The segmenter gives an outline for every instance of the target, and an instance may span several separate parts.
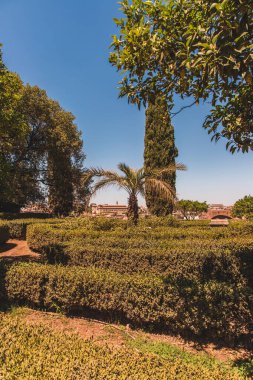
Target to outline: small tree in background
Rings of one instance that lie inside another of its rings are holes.
[[[241,199],[236,202],[233,207],[232,212],[233,216],[241,218],[244,217],[248,219],[252,219],[253,217],[253,196],[248,195]]]
[[[206,202],[202,202],[187,200],[181,200],[177,202],[176,206],[177,210],[181,212],[182,216],[187,220],[193,220],[204,212],[207,212],[208,208],[208,206]]]
[[[175,159],[178,155],[177,149],[175,146],[174,129],[171,123],[169,112],[168,105],[163,95],[157,95],[154,101],[150,101],[146,113],[145,145],[144,156],[144,170],[147,171],[163,168],[171,164],[175,164]],[[151,214],[158,216],[165,216],[173,213],[173,202],[168,199],[162,199],[159,195],[148,188],[146,188],[145,195],[146,204]],[[172,187],[174,192],[176,191],[176,172],[161,175],[161,179],[166,182]]]

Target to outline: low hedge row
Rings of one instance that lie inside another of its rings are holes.
[[[0,212],[0,219],[8,220],[33,219],[49,219],[53,217],[50,214],[46,213],[31,213],[33,212],[27,213],[29,212],[23,213],[18,213],[4,212]]]
[[[59,219],[49,219],[49,218],[44,220],[38,219],[27,219],[7,220],[0,220],[0,226],[5,225],[3,226],[8,226],[9,233],[9,237],[12,239],[25,240],[26,238],[27,227],[31,225],[40,223],[43,225],[48,225],[46,224],[53,226],[54,224],[58,224],[63,223],[63,220]]]
[[[84,241],[73,241],[63,247],[62,253],[57,257],[54,256],[54,260],[61,260],[69,265],[80,266],[95,266],[101,268],[108,268],[121,273],[131,274],[140,273],[149,273],[160,276],[164,279],[171,278],[182,281],[199,281],[203,283],[210,280],[214,280],[238,284],[246,284],[253,288],[253,238],[246,239],[230,239],[215,247],[206,244],[186,245],[172,247],[166,250],[157,250],[156,248],[140,249],[137,248],[125,249],[110,247],[103,245],[91,244]],[[52,260],[53,250],[48,253],[48,258]]]
[[[121,273],[151,273],[155,275],[190,281],[203,281],[211,280],[226,281],[230,283],[247,284],[253,287],[253,236],[248,236],[215,240],[210,239],[160,240],[154,239],[132,238],[124,239],[113,233],[101,233],[85,230],[81,231],[63,230],[57,226],[34,225],[29,227],[27,237],[30,248],[40,253],[44,261],[53,264],[58,263],[85,266],[93,265],[97,267],[108,268]],[[76,239],[80,232],[82,238]]]
[[[6,242],[9,238],[10,234],[9,236],[9,229],[7,224],[2,223],[1,225],[0,223],[0,244],[2,244]]]
[[[213,228],[209,227],[205,228],[158,228],[154,229],[140,228],[141,227],[125,229],[117,228],[114,230],[104,231],[102,234],[100,230],[93,229],[90,225],[78,224],[78,221],[69,222],[68,220],[61,224],[57,223],[53,224],[34,224],[29,228],[28,237],[31,245],[41,244],[40,239],[43,243],[44,234],[46,234],[46,238],[51,237],[55,240],[60,239],[62,234],[64,237],[64,241],[74,237],[96,239],[107,241],[113,241],[114,246],[122,247],[122,245],[130,244],[134,244],[140,248],[140,244],[144,247],[150,245],[151,240],[153,245],[156,244],[161,247],[169,245],[173,242],[174,245],[177,241],[193,239],[204,240],[209,239],[215,241],[225,238],[247,236],[253,232],[252,226],[248,224],[243,224],[243,227],[234,225],[229,228]]]
[[[200,221],[174,222],[174,225],[167,227],[162,224],[159,218],[153,218],[142,221],[141,225],[137,228],[128,228],[126,221],[112,219],[84,217],[86,218],[72,218],[58,219],[48,218],[44,219],[36,218],[20,218],[12,221],[12,219],[0,221],[0,225],[8,223],[9,227],[10,238],[15,239],[26,239],[27,227],[38,223],[54,230],[63,230],[65,235],[67,232],[72,236],[80,237],[88,233],[92,239],[101,236],[101,231],[111,234],[114,238],[123,239],[139,239],[139,243],[152,235],[152,240],[165,241],[180,240],[198,238],[201,236],[204,238],[212,238],[216,240],[222,238],[232,236],[236,236],[248,234],[253,232],[253,223],[245,222],[232,222],[229,228],[215,229],[210,228],[206,221]]]
[[[252,291],[246,286],[237,286],[223,282],[209,281],[203,284],[199,283],[179,283],[175,281],[165,282],[154,276],[124,275],[107,270],[92,268],[54,266],[30,263],[16,265],[7,270],[5,282],[6,295],[11,303],[26,304],[35,307],[57,310],[61,309],[67,312],[75,312],[84,313],[87,308],[131,321],[134,325],[144,325],[155,326],[167,331],[190,335],[200,336],[213,339],[220,338],[226,341],[238,338],[252,329]]]
[[[168,232],[166,236],[148,231],[124,231],[102,232],[82,228],[78,229],[69,229],[64,226],[40,224],[33,224],[27,228],[27,240],[31,249],[36,250],[41,253],[49,246],[55,245],[56,246],[74,239],[82,239],[87,242],[95,242],[97,244],[120,248],[147,248],[151,246],[157,248],[165,248],[169,246],[177,244],[180,240],[187,241],[197,238],[199,241],[199,235],[200,231],[189,237],[181,231],[170,235],[169,239],[167,238]],[[201,240],[204,240],[205,234]]]
[[[1,340],[0,351],[0,378],[7,380],[83,380],[138,380],[214,380],[246,380],[246,377],[240,375],[237,371],[215,362],[205,364],[201,361],[191,361],[172,355],[165,360],[154,355],[138,353],[128,349],[111,349],[104,347],[100,347],[89,341],[85,341],[76,335],[52,330],[41,325],[30,325],[15,317],[1,315],[0,322],[0,336]]]
[[[54,263],[65,263],[64,247],[66,242],[70,241],[76,237],[76,230],[64,229],[56,224],[54,225],[39,224],[36,224],[28,226],[27,231],[26,237],[29,248],[36,252],[41,253],[43,260],[53,264]]]

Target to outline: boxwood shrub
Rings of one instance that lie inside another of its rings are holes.
[[[152,247],[155,244],[160,247],[165,247],[180,240],[185,241],[190,239],[201,240],[209,240],[211,243],[226,238],[246,236],[253,233],[253,224],[247,223],[234,223],[228,228],[221,228],[213,229],[209,226],[197,227],[192,226],[187,228],[179,227],[166,227],[150,228],[142,227],[125,229],[120,227],[115,227],[114,229],[102,230],[96,228],[96,223],[100,226],[102,221],[98,222],[77,218],[77,220],[73,219],[67,219],[60,223],[45,223],[36,225],[34,222],[28,228],[27,236],[29,245],[33,248],[40,249],[41,245],[46,246],[48,238],[61,241],[68,241],[74,237],[82,237],[86,239],[94,239],[104,240],[106,245],[108,241],[113,240],[114,246],[125,248],[126,245],[133,244],[137,247],[148,247],[152,241]],[[109,220],[107,223],[113,223]]]
[[[114,318],[122,318],[131,322],[135,325],[146,325],[156,327],[165,331],[214,339],[222,339],[228,342],[252,331],[252,289],[243,284],[237,285],[225,282],[211,280],[204,283],[196,282],[186,282],[168,278],[166,282],[157,277],[151,276],[120,274],[109,270],[92,268],[70,267],[30,263],[14,265],[7,271],[5,283],[5,287],[9,302],[56,310],[60,309],[70,313],[84,313],[88,310],[93,310],[105,313]]]
[[[131,274],[138,273],[151,273],[157,276],[164,278],[168,277],[190,281],[198,281],[203,282],[211,280],[216,280],[230,283],[247,284],[253,287],[253,238],[244,238],[228,239],[215,246],[208,241],[192,241],[185,244],[176,244],[170,247],[163,249],[156,248],[151,245],[147,248],[120,248],[108,246],[105,243],[100,245],[97,241],[88,243],[84,240],[75,240],[64,245],[61,256],[68,265],[94,266],[102,268],[108,268],[118,272]]]
[[[9,236],[11,239],[24,240],[26,239],[27,227],[31,225],[40,223],[43,225],[51,225],[63,223],[63,220],[59,219],[49,219],[49,218],[44,220],[38,219],[24,219],[10,220],[6,220],[0,221],[0,225],[4,224],[8,226],[9,230]]]
[[[27,238],[30,248],[40,253],[43,260],[51,264],[58,263],[81,266],[94,266],[102,268],[108,268],[121,273],[131,274],[138,273],[150,273],[164,278],[169,277],[190,281],[206,281],[210,280],[225,281],[238,284],[247,284],[253,287],[253,239],[252,235],[225,237],[212,239],[204,234],[201,239],[190,236],[180,239],[175,239],[157,238],[157,230],[153,239],[153,231],[145,237],[132,234],[126,231],[101,232],[83,229],[75,230],[67,229],[63,230],[62,225],[33,225],[28,228]]]

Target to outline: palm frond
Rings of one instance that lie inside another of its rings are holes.
[[[129,167],[129,166],[124,163],[120,163],[119,162],[118,167],[125,175],[125,179],[129,186],[129,187],[136,188],[137,185],[136,180],[137,170],[134,169]]]
[[[136,171],[136,186],[138,190],[137,189],[137,194],[140,193],[144,198],[145,194],[145,175],[144,168],[141,168]]]
[[[146,173],[148,177],[160,177],[167,174],[171,174],[177,171],[178,170],[182,171],[186,171],[187,169],[187,168],[184,164],[180,163],[176,163],[174,164],[170,164],[165,167],[151,170],[151,171]]]
[[[105,170],[101,168],[97,167],[90,167],[86,172],[83,177],[84,182],[85,181],[89,181],[93,179],[95,179],[95,182],[92,188],[92,191],[93,195],[99,190],[103,188],[103,187],[107,187],[113,185],[115,185],[128,191],[127,182],[126,184],[125,177],[119,175],[117,172],[113,171]],[[96,178],[100,180],[96,180]]]
[[[132,170],[127,164],[123,163],[119,163],[118,165],[118,169],[121,171],[127,176],[131,175]]]
[[[95,177],[99,177],[114,176],[119,176],[119,174],[117,172],[108,170],[105,170],[101,168],[97,167],[92,167],[87,170],[87,171],[84,175]]]
[[[172,186],[168,183],[162,180],[155,178],[147,178],[145,182],[145,184],[146,188],[159,195],[164,199],[166,200],[175,201],[176,197],[176,193]]]
[[[92,193],[93,195],[98,191],[103,188],[105,188],[111,186],[117,186],[117,187],[125,189],[125,187],[123,182],[123,180],[121,184],[118,180],[113,180],[110,178],[102,178],[93,185],[92,189]]]
[[[138,169],[133,169],[124,163],[120,163],[117,168],[124,174],[122,175],[118,174],[118,172],[114,171],[105,170],[101,168],[91,167],[84,175],[85,180],[97,179],[93,186],[93,194],[103,188],[113,185],[125,190],[128,194],[137,196],[139,194],[145,196],[145,190],[149,189],[153,192],[158,194],[164,199],[169,200],[174,202],[176,198],[176,194],[174,189],[169,183],[162,178],[167,174],[173,173],[177,170],[186,170],[186,166],[180,163],[175,164],[171,164],[166,167],[145,172],[144,168]]]

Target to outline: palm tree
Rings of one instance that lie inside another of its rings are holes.
[[[92,193],[95,194],[100,189],[109,186],[114,185],[121,189],[124,189],[128,194],[128,210],[127,214],[129,219],[133,222],[134,225],[137,225],[139,216],[138,203],[138,194],[145,196],[145,188],[158,194],[163,198],[175,201],[176,199],[176,195],[175,191],[170,184],[162,179],[164,175],[170,174],[178,170],[187,170],[184,164],[173,164],[161,169],[155,169],[149,172],[145,172],[144,168],[136,169],[131,168],[124,163],[118,164],[118,169],[124,174],[121,175],[114,171],[110,171],[99,168],[89,168],[84,179],[88,181],[94,178],[101,178],[93,185]]]

